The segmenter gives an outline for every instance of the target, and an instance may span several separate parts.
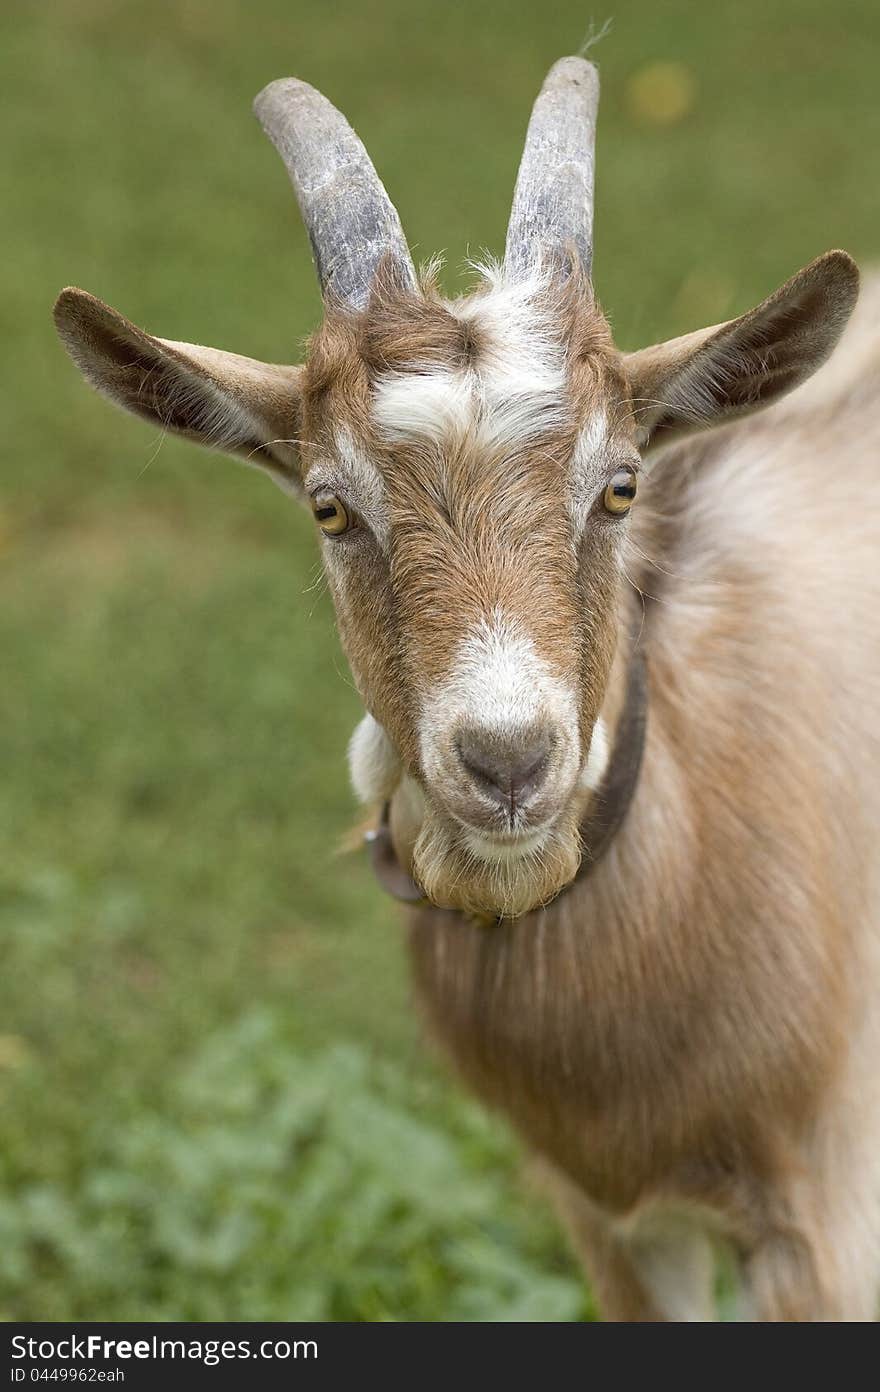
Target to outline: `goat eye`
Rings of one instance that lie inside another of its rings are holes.
[[[603,501],[605,509],[611,514],[619,516],[626,514],[630,509],[635,499],[637,491],[637,479],[635,473],[630,470],[626,469],[615,473],[605,490]]]
[[[342,502],[337,496],[325,491],[320,491],[312,497],[311,502],[313,514],[321,530],[327,535],[338,536],[349,530],[352,524],[351,516]]]

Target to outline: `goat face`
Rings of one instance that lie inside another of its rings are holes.
[[[161,426],[244,457],[309,503],[319,524],[341,635],[370,715],[353,742],[353,770],[359,791],[384,800],[397,789],[395,835],[428,895],[438,904],[515,915],[551,898],[578,869],[580,808],[602,767],[604,736],[600,713],[615,646],[626,517],[640,458],[656,440],[767,404],[808,376],[830,354],[857,297],[858,271],[844,252],[821,256],[755,309],[728,323],[623,357],[616,353],[590,287],[594,129],[599,85],[592,65],[573,57],[554,65],[533,108],[514,197],[502,269],[484,270],[481,287],[466,300],[446,305],[428,278],[417,277],[397,216],[356,134],[319,92],[290,78],[270,85],[257,101],[257,113],[286,162],[311,239],[327,312],[305,367],[272,366],[206,347],[153,338],[84,291],[65,290],[55,306],[56,324],[66,348],[90,381],[119,404]]]
[[[639,462],[625,377],[587,283],[577,276],[533,275],[510,283],[489,269],[479,290],[465,301],[446,306],[427,284],[417,297],[379,284],[362,314],[329,314],[313,345],[303,391],[304,487],[325,533],[322,545],[344,646],[369,711],[387,738],[368,725],[353,746],[353,779],[365,797],[384,797],[400,764],[421,793],[421,825],[414,849],[414,874],[437,902],[488,906],[503,912],[519,911],[553,894],[574,873],[579,857],[577,826],[583,776],[604,744],[596,723],[614,645],[625,503],[612,512],[604,503],[609,482],[635,480]]]

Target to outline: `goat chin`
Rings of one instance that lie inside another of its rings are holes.
[[[551,828],[539,848],[499,861],[488,862],[478,858],[468,849],[462,830],[445,817],[429,810],[420,827],[412,852],[413,875],[434,904],[478,915],[492,915],[507,918],[518,917],[549,902],[576,874],[580,864],[581,851],[577,814],[573,811],[566,814]]]

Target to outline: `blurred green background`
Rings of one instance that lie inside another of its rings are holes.
[[[252,0],[64,0],[52,5],[5,0],[0,18],[2,473],[0,500],[0,942],[0,1110],[0,1315],[7,1318],[519,1319],[590,1316],[589,1297],[505,1130],[466,1100],[423,1042],[408,995],[401,922],[358,858],[334,854],[353,816],[343,753],[359,707],[338,649],[309,519],[259,476],[125,419],[86,389],[56,343],[48,311],[64,283],[84,285],[154,332],[276,360],[294,360],[320,309],[304,235],[282,167],[249,112],[251,97],[272,77],[297,73],[342,106],[370,148],[420,256],[446,248],[450,289],[466,253],[500,248],[529,105],[548,65],[586,39],[592,12],[581,4]],[[624,347],[675,334],[745,309],[816,253],[840,244],[864,261],[877,252],[878,6],[858,0],[747,0],[727,6],[626,0],[591,19],[614,24],[594,53],[602,72],[595,281]]]

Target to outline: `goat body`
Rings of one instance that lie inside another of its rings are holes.
[[[878,412],[880,281],[870,284],[833,360],[797,392],[764,413],[670,449],[651,471],[656,486],[640,506],[632,549],[647,612],[621,622],[645,647],[650,675],[648,733],[641,779],[627,819],[601,866],[552,905],[497,928],[475,931],[464,917],[427,907],[414,915],[410,942],[417,988],[430,1026],[473,1089],[508,1116],[551,1173],[557,1201],[609,1316],[621,1319],[707,1318],[712,1308],[710,1242],[725,1237],[742,1259],[747,1311],[762,1319],[875,1318],[880,1256],[880,885],[877,850],[880,804],[880,587],[877,576]],[[620,685],[628,656],[624,645],[614,665],[611,688]]]

